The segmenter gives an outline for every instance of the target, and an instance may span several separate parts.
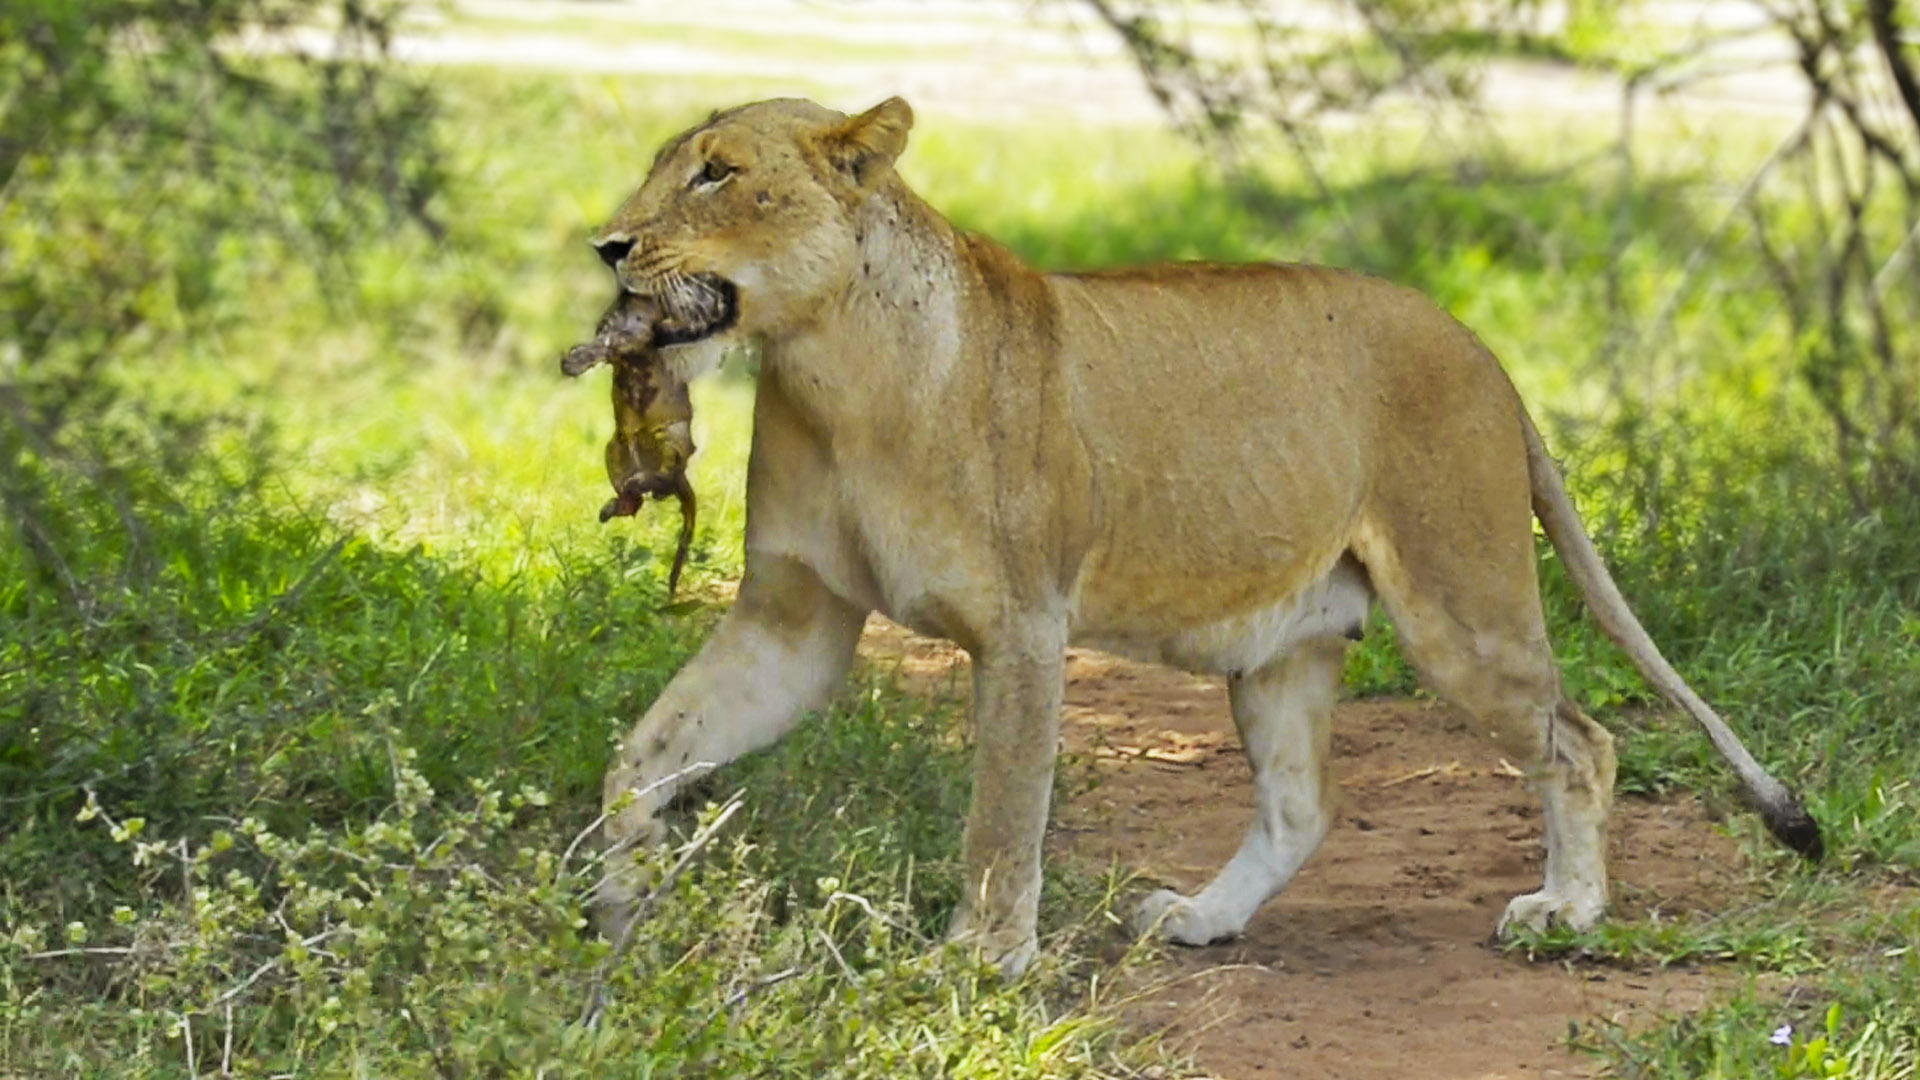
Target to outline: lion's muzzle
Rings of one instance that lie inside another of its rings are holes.
[[[632,238],[623,233],[613,233],[593,240],[593,246],[602,262],[611,269],[617,271],[624,260],[634,247],[634,242]]]
[[[667,272],[644,284],[642,294],[662,308],[665,316],[654,326],[654,343],[659,346],[689,343],[709,337],[731,328],[738,319],[738,292],[733,283],[716,274]]]

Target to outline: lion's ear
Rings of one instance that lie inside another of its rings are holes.
[[[897,95],[831,129],[825,137],[824,144],[829,160],[858,187],[870,187],[885,175],[904,148],[913,122],[912,108]]]

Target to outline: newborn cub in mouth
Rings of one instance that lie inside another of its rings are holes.
[[[676,377],[655,349],[674,333],[674,322],[650,299],[623,292],[600,319],[593,341],[572,348],[561,358],[561,372],[573,378],[604,362],[613,367],[612,393],[615,433],[605,447],[605,467],[615,494],[600,510],[601,522],[635,514],[648,494],[659,500],[672,496],[679,502],[682,523],[669,578],[669,602],[673,597],[688,554],[696,520],[697,501],[685,471],[695,449],[690,430],[692,411],[687,382]]]

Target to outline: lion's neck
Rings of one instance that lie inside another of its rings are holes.
[[[950,390],[960,351],[967,258],[953,227],[896,179],[867,203],[857,220],[858,260],[847,288],[807,328],[765,347],[762,371],[805,412],[832,428],[835,415],[870,416],[875,409],[913,409],[935,406]]]

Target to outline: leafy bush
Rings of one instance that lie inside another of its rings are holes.
[[[940,952],[918,929],[923,914],[911,893],[912,849],[891,834],[842,828],[825,835],[822,866],[837,871],[800,884],[769,872],[753,820],[740,832],[725,828],[747,794],[697,814],[691,839],[679,849],[635,853],[664,893],[618,952],[587,928],[582,912],[604,864],[584,833],[562,844],[545,792],[473,780],[460,798],[436,794],[407,746],[390,743],[391,801],[369,820],[281,835],[254,816],[225,821],[196,839],[158,835],[140,818],[116,819],[90,794],[78,817],[107,833],[139,882],[105,918],[50,925],[14,899],[0,909],[0,1061],[68,1076],[156,1077],[188,1074],[569,1075],[613,1068],[632,1075],[1103,1076],[1125,1067],[1111,1026],[1083,1010],[1096,985],[1062,954],[1085,926],[1060,934],[1028,987],[1009,988],[960,952]],[[900,736],[874,717],[842,719],[871,737]]]

